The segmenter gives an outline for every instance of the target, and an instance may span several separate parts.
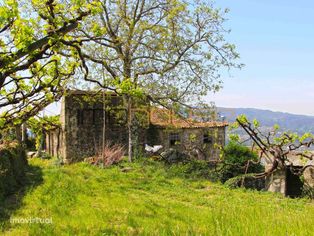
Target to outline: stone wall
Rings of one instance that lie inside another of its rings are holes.
[[[103,132],[104,111],[102,102],[89,101],[85,101],[86,94],[77,94],[64,97],[63,104],[64,115],[63,120],[64,127],[63,128],[65,149],[63,153],[64,159],[69,162],[80,160],[86,157],[94,155],[98,152],[101,152]],[[126,114],[125,110],[118,107],[122,105],[121,97],[114,96],[106,99],[110,105],[110,110],[106,111],[105,117],[106,121],[105,136],[107,142],[118,143],[125,145],[127,144]],[[117,117],[118,113],[121,115],[121,119]]]
[[[273,192],[277,192],[282,194],[285,195],[289,195],[289,193],[287,193],[288,187],[288,185],[290,189],[298,186],[294,186],[294,185],[293,181],[291,184],[287,178],[287,172],[288,171],[283,168],[275,171],[273,174],[266,178],[266,190]],[[303,173],[304,185],[314,188],[314,167],[307,167]],[[266,169],[267,171],[272,166],[268,165],[267,164]],[[298,168],[304,168],[300,166],[295,167]]]
[[[311,163],[309,163],[309,167],[306,168],[304,172],[304,179],[305,185],[306,183],[309,187],[314,188],[314,161],[311,161]]]
[[[176,149],[180,151],[187,151],[198,159],[207,160],[215,160],[219,159],[219,150],[216,144],[221,145],[225,145],[225,127],[203,128],[177,128],[179,129],[160,127],[151,125],[151,126],[148,132],[148,137],[149,145],[162,145],[164,150],[171,148]],[[179,139],[174,142],[173,139]]]
[[[266,190],[272,192],[277,192],[282,194],[285,195],[286,191],[286,171],[284,170],[279,169],[274,172],[273,173],[273,174],[266,178]],[[266,166],[266,170],[267,170],[272,167],[270,166]]]
[[[63,134],[62,129],[53,129],[55,130],[50,130],[50,131],[45,133],[45,148],[47,153],[52,156],[59,157],[62,155],[61,151],[62,153],[63,145],[62,147]]]
[[[59,137],[56,131],[51,131],[47,133],[46,142],[47,147],[46,149],[50,154],[54,156],[58,153],[62,157],[64,162],[68,163],[81,160],[101,152],[103,137],[104,118],[105,120],[105,143],[120,144],[127,148],[128,141],[127,118],[127,114],[122,96],[118,96],[114,94],[106,94],[105,99],[105,115],[104,112],[104,108],[103,99],[101,94],[97,97],[93,94],[78,91],[69,94],[62,98],[60,119],[61,123],[61,131]],[[144,146],[146,135],[145,130],[140,130],[137,145],[141,145]],[[56,150],[57,145],[56,144],[57,136],[59,139],[59,150]],[[150,119],[145,112],[143,114],[147,116],[146,120]]]
[[[104,117],[104,107],[102,95],[95,97],[93,93],[89,94],[85,92],[75,91],[62,98],[62,103],[60,119],[61,123],[61,131],[59,135],[55,132],[50,132],[46,140],[47,149],[50,154],[55,156],[58,152],[63,159],[65,163],[82,160],[83,158],[92,156],[101,151],[103,136],[104,119],[105,121],[105,136],[106,142],[124,145],[127,150],[128,141],[127,114],[123,97],[113,94],[105,94],[105,118]],[[171,148],[175,148],[181,151],[195,149],[193,154],[197,159],[211,160],[215,160],[219,158],[219,151],[214,144],[225,145],[225,126],[200,128],[194,127],[176,129],[170,128],[172,125],[160,126],[151,122],[150,112],[150,108],[147,101],[137,101],[132,108],[133,119],[132,131],[133,137],[139,137],[133,140],[135,149],[141,149],[146,143],[150,145],[163,145],[164,150]],[[172,144],[169,138],[175,134],[178,136],[179,140]],[[56,150],[56,142],[58,136],[59,138],[59,150]]]

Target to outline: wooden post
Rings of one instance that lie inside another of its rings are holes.
[[[104,162],[105,156],[105,151],[106,139],[105,134],[106,136],[106,106],[105,101],[106,103],[105,98],[105,92],[103,89],[103,122],[102,139],[102,158]]]
[[[131,109],[132,107],[132,103],[131,96],[128,96],[128,156],[129,162],[132,162],[132,113]]]

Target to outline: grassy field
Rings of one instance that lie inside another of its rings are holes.
[[[306,200],[288,199],[269,193],[240,190],[230,190],[221,185],[212,183],[206,180],[197,180],[175,175],[173,171],[156,162],[148,161],[122,165],[106,169],[102,169],[82,163],[60,167],[53,165],[53,161],[44,161],[33,158],[28,176],[30,183],[26,192],[15,197],[9,198],[6,203],[0,226],[4,235],[137,235],[265,235],[314,235],[314,204]],[[52,224],[24,223],[10,223],[10,219],[37,218],[35,217],[52,219]],[[125,173],[125,167],[130,167]]]

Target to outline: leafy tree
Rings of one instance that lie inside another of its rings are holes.
[[[5,0],[0,2],[0,110],[2,113],[0,116],[0,128],[12,124],[16,124],[36,114],[42,109],[53,101],[60,99],[66,81],[75,74],[76,69],[79,65],[79,60],[75,52],[66,44],[62,41],[66,39],[69,40],[73,38],[73,30],[79,28],[79,23],[87,16],[93,13],[93,7],[96,1],[74,0],[65,1],[61,0]]]
[[[227,31],[223,28],[224,16],[227,10],[214,9],[212,4],[202,1],[193,1],[143,0],[136,0],[124,1],[119,0],[115,1],[101,1],[101,13],[85,21],[76,41],[80,42],[79,36],[88,38],[93,41],[83,44],[83,48],[77,48],[85,66],[86,73],[83,77],[88,81],[95,82],[101,87],[111,90],[133,94],[140,92],[145,93],[152,101],[167,105],[171,102],[186,103],[196,96],[200,97],[207,94],[209,90],[216,91],[221,87],[220,72],[221,68],[241,67],[234,62],[239,56],[235,51],[235,46],[226,42],[224,36]],[[90,72],[91,65],[95,66]],[[104,74],[105,81],[100,75]]]
[[[100,2],[100,12],[85,21],[74,40],[67,40],[68,44],[83,43],[82,47],[74,46],[83,63],[84,73],[82,77],[85,81],[93,82],[102,88],[123,94],[128,112],[129,128],[129,155],[131,159],[131,125],[132,117],[131,110],[134,96],[139,97],[144,96],[153,102],[172,109],[175,104],[187,105],[199,100],[210,91],[217,91],[222,85],[220,78],[221,69],[237,67],[242,67],[236,61],[239,57],[235,50],[235,46],[225,41],[224,35],[229,32],[223,28],[224,16],[229,10],[215,9],[212,2],[200,0],[195,1],[179,0],[105,0]],[[88,43],[82,42],[81,38],[89,38]]]
[[[6,111],[0,116],[0,127],[25,120],[34,115],[51,102],[60,98],[67,83],[73,75],[86,81],[95,83],[102,88],[114,91],[123,95],[128,113],[129,145],[129,154],[131,159],[132,144],[131,129],[133,116],[131,111],[135,98],[147,98],[151,101],[166,107],[175,108],[177,104],[184,105],[194,103],[210,91],[216,91],[221,87],[220,72],[224,68],[242,67],[236,61],[239,56],[235,50],[235,46],[225,41],[224,36],[228,31],[223,28],[224,17],[228,10],[215,9],[211,1],[165,0],[105,0],[101,1],[83,0],[48,0],[44,1],[34,0],[6,0],[0,7],[0,107]],[[82,73],[76,73],[78,67],[82,69]]]

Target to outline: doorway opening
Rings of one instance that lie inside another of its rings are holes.
[[[302,168],[303,167],[288,167],[286,170],[286,196],[293,198],[299,197],[302,195],[303,183],[300,178],[301,177],[294,172],[296,172]]]

